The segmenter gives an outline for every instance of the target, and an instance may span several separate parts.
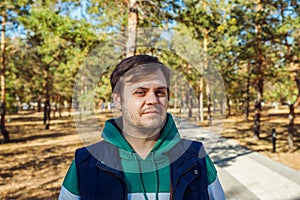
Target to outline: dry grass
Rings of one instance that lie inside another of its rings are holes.
[[[232,139],[236,141],[240,144],[248,148],[259,152],[269,157],[286,165],[295,169],[300,170],[300,136],[298,131],[296,131],[300,129],[300,119],[296,117],[295,124],[296,133],[294,137],[294,149],[291,151],[288,146],[288,140],[287,142],[288,132],[288,110],[268,110],[263,113],[261,125],[260,141],[253,138],[253,116],[250,116],[248,121],[244,120],[244,116],[233,116],[226,119],[224,128],[221,134],[227,138]],[[273,148],[272,143],[272,129],[276,129],[276,153],[272,152]]]
[[[60,187],[64,176],[72,160],[75,149],[81,146],[81,142],[78,136],[72,119],[68,117],[52,121],[52,125],[50,130],[45,130],[42,121],[41,113],[23,115],[13,115],[8,117],[11,121],[7,126],[12,142],[8,144],[0,144],[0,164],[1,168],[0,175],[0,193],[1,199],[57,199]]]

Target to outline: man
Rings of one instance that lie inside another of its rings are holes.
[[[156,58],[148,55],[137,55],[122,60],[116,67],[111,76],[111,82],[114,104],[123,113],[121,118],[107,120],[102,135],[104,141],[76,150],[75,158],[68,171],[62,186],[59,199],[103,199],[158,200],[167,200],[172,199],[177,200],[186,199],[190,200],[213,199],[225,199],[224,192],[218,179],[216,170],[210,158],[205,152],[201,143],[193,141],[181,139],[173,119],[167,111],[169,98],[170,76],[170,70]]]

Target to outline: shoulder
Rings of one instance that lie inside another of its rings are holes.
[[[171,162],[172,162],[178,159],[182,160],[183,159],[189,159],[191,158],[203,160],[206,154],[205,151],[203,144],[200,142],[187,139],[180,139],[180,140],[168,153],[169,158]]]
[[[76,167],[82,168],[89,166],[94,166],[95,164],[104,163],[108,166],[112,168],[120,170],[121,166],[119,156],[119,148],[110,143],[105,141],[101,141],[92,145],[77,149],[75,153],[75,159]]]
[[[100,141],[100,142],[87,146],[80,148],[75,151],[75,160],[76,164],[79,164],[83,162],[91,157],[97,157],[97,158],[101,157],[104,152],[108,152],[108,150],[114,148],[114,145],[111,144],[105,141]]]
[[[187,152],[195,156],[196,157],[200,158],[204,158],[206,155],[205,149],[203,143],[198,141],[191,140],[185,139],[181,139],[180,141],[181,145],[183,145]]]

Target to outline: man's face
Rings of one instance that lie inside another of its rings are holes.
[[[126,131],[139,132],[139,136],[143,136],[148,137],[160,131],[164,124],[166,120],[166,115],[168,106],[168,102],[167,85],[166,80],[163,74],[159,69],[157,71],[141,80],[133,83],[128,81],[131,77],[125,78],[122,96],[115,95],[114,99],[117,101],[117,105],[121,110],[123,118],[123,130]],[[137,134],[135,133],[126,133],[129,134]]]

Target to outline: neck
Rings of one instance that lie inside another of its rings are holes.
[[[123,136],[132,147],[135,151],[141,158],[145,159],[149,153],[150,153],[159,137],[160,137],[160,133],[159,132],[155,134],[148,137],[140,137],[132,135],[126,134],[126,132],[123,132]]]

